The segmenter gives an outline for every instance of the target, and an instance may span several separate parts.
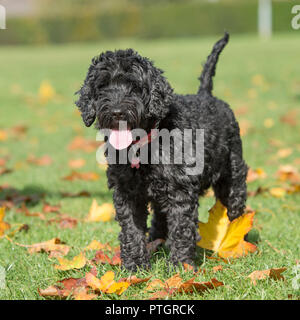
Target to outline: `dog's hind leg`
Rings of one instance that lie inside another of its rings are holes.
[[[229,156],[230,162],[228,170],[220,178],[213,186],[216,198],[220,200],[225,207],[226,205],[228,212],[228,216],[231,221],[239,216],[244,213],[246,198],[247,200],[247,188],[246,181],[248,168],[241,156],[237,153],[232,150]]]

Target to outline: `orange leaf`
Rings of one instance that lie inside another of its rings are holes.
[[[84,166],[86,162],[84,159],[73,159],[75,160],[70,160],[69,163],[68,162],[70,168],[76,169],[80,168]]]
[[[127,282],[134,285],[135,284],[141,283],[148,282],[151,277],[145,278],[144,279],[138,278],[134,275],[126,278],[122,278],[118,281],[121,282]]]
[[[85,248],[84,250],[109,250],[110,252],[111,248],[108,244],[103,244],[96,240],[92,240],[90,244],[86,247]]]
[[[284,280],[284,277],[280,274],[286,270],[286,268],[284,267],[282,268],[275,268],[264,270],[258,271],[260,270],[254,271],[248,276],[253,284],[256,285],[256,280],[260,280],[268,278],[268,277],[273,279],[276,280]]]
[[[89,172],[81,173],[74,171],[73,170],[71,174],[67,176],[62,178],[64,180],[71,181],[78,180],[91,181],[95,181],[99,180],[100,176],[96,173],[92,172]]]
[[[86,221],[94,222],[103,221],[101,222],[106,222],[110,220],[114,217],[115,211],[113,205],[110,203],[105,203],[99,206],[97,203],[98,202],[94,199],[90,208],[89,213],[86,219]]]
[[[199,231],[202,238],[197,244],[199,246],[206,249],[212,250],[218,253],[219,256],[223,258],[237,258],[246,255],[250,252],[256,251],[257,247],[249,242],[244,241],[244,237],[252,228],[254,212],[247,213],[230,222],[227,215],[227,208],[220,203],[219,199],[210,212],[209,218],[207,223],[199,223]]]
[[[84,267],[86,265],[87,261],[83,253],[80,253],[80,254],[76,256],[71,260],[66,259],[58,257],[59,258],[57,258],[60,264],[61,265],[55,265],[55,267],[56,269],[64,271],[74,269],[80,269]]]

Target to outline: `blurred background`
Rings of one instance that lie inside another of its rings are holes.
[[[7,31],[0,34],[0,44],[37,44],[96,41],[115,38],[139,38],[146,39],[211,35],[222,33],[225,29],[231,33],[247,34],[260,32],[268,35],[270,27],[269,15],[270,11],[268,7],[272,6],[272,29],[273,33],[296,32],[291,27],[291,9],[295,2],[290,0],[156,0],[63,0],[59,1],[47,0],[2,0],[0,2],[7,10]],[[259,16],[258,12],[259,2],[261,7],[261,26],[259,26]]]

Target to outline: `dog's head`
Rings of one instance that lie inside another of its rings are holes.
[[[80,96],[76,104],[79,108],[85,125],[89,127],[96,119],[96,125],[98,129],[107,129],[118,130],[120,121],[126,121],[128,130],[139,128],[149,131],[154,124],[165,118],[169,111],[173,96],[173,92],[167,81],[163,76],[161,70],[156,68],[150,60],[142,57],[131,49],[114,51],[108,51],[93,59],[86,78],[82,87],[78,92]]]

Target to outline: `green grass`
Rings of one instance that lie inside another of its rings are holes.
[[[96,131],[84,127],[74,105],[74,93],[79,87],[83,80],[92,57],[107,49],[134,47],[141,54],[152,58],[160,68],[164,69],[168,79],[178,93],[196,93],[201,66],[217,38],[146,41],[127,40],[95,44],[40,47],[2,47],[0,54],[1,67],[0,82],[0,129],[8,130],[15,125],[25,125],[29,129],[23,139],[9,135],[8,139],[0,143],[0,157],[9,156],[7,167],[14,169],[12,173],[0,176],[0,185],[8,184],[24,193],[45,193],[45,201],[54,204],[60,203],[63,212],[78,218],[85,218],[94,197],[99,203],[111,202],[111,192],[107,190],[105,173],[96,166],[95,154],[78,151],[68,151],[67,146],[77,134],[95,140]],[[294,160],[299,158],[299,130],[281,122],[279,118],[288,111],[299,107],[300,100],[299,63],[300,44],[296,35],[278,35],[268,42],[259,41],[256,37],[233,37],[220,59],[215,80],[215,94],[229,102],[234,111],[245,106],[249,109],[246,114],[238,116],[239,121],[247,120],[252,127],[243,138],[244,154],[247,164],[253,168],[261,167],[267,172],[267,178],[249,184],[249,190],[254,190],[259,186],[271,187],[280,185],[275,174],[280,164],[295,164]],[[226,285],[203,294],[177,295],[174,299],[288,299],[289,294],[298,299],[300,292],[292,288],[293,268],[300,257],[300,237],[299,233],[300,215],[299,194],[289,195],[279,199],[265,193],[248,199],[248,204],[257,211],[255,218],[254,227],[259,230],[261,240],[257,252],[223,265],[224,270],[214,275],[210,270],[221,262],[206,259],[204,250],[199,249],[197,253],[197,264],[209,271],[204,275],[199,275],[196,280],[203,281],[216,277]],[[25,249],[2,238],[0,242],[0,265],[6,268],[6,289],[0,289],[0,299],[42,299],[38,294],[37,288],[45,288],[59,280],[71,276],[80,277],[89,269],[62,272],[54,269],[55,259],[50,261],[45,253],[29,255]],[[103,223],[79,223],[75,229],[60,229],[54,224],[49,224],[35,217],[27,217],[14,209],[7,211],[5,219],[14,227],[18,223],[27,223],[30,230],[17,233],[12,240],[24,244],[30,244],[58,237],[73,247],[67,257],[72,257],[93,239],[118,245],[119,225],[114,221]],[[84,158],[87,162],[82,171],[98,171],[102,178],[95,182],[76,181],[70,182],[60,179],[71,172],[67,161],[76,158]],[[285,281],[263,280],[253,287],[247,277],[252,271],[273,268],[286,266]],[[165,279],[173,275],[166,267],[165,251],[161,250],[152,256],[152,268],[149,272],[141,271],[137,275]],[[43,80],[49,80],[60,97],[44,106],[36,102],[38,88]],[[129,288],[121,297],[113,296],[107,298],[143,299],[149,297],[144,291],[145,283]],[[50,155],[54,161],[50,166],[40,167],[29,164],[25,161],[30,154],[37,156]],[[270,139],[280,140],[285,148],[292,148],[293,153],[285,159],[275,158],[278,148],[269,143]],[[214,203],[213,197],[200,200],[199,216],[203,222],[207,220],[208,210]],[[92,194],[91,198],[61,198],[60,191],[77,192],[87,190]],[[120,278],[129,274],[116,267],[98,266],[99,275],[112,268]],[[262,75],[267,86],[258,86],[252,83],[252,77],[258,74]],[[263,121],[268,118],[274,119],[274,127],[266,128]],[[30,211],[42,211],[42,201],[31,207]],[[249,97],[249,89],[255,89],[256,97]],[[181,272],[182,278],[187,279],[193,275]],[[272,244],[278,251],[271,248],[266,241]]]

